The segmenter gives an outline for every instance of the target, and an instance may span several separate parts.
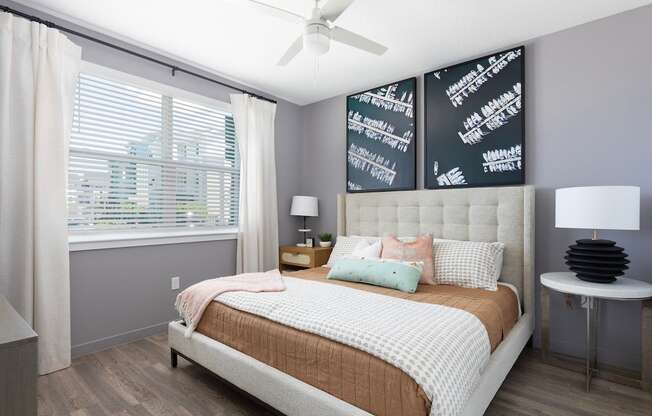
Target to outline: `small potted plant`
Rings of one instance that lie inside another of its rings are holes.
[[[320,242],[320,246],[326,248],[331,247],[332,241],[332,235],[329,233],[320,233],[319,236]]]

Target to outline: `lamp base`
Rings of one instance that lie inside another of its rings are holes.
[[[571,271],[575,272],[578,279],[596,283],[610,283],[616,281],[616,277],[624,275],[624,270],[628,269],[628,256],[622,247],[617,247],[615,241],[595,239],[584,239],[577,240],[575,245],[570,246],[565,257],[566,263]]]

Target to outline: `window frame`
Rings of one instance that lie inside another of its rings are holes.
[[[186,243],[237,239],[239,227],[218,228],[204,227],[194,229],[189,227],[185,229],[168,229],[164,228],[156,229],[114,230],[82,231],[68,230],[69,252],[127,247]],[[180,99],[215,108],[222,111],[232,113],[230,104],[219,100],[194,93],[175,87],[82,60],[80,71],[82,73],[135,87],[149,90],[156,93]]]

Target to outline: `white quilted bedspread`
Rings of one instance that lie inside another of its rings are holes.
[[[215,300],[233,308],[260,316],[288,326],[345,344],[373,355],[401,369],[418,383],[432,402],[431,416],[453,416],[460,413],[464,404],[475,388],[490,356],[490,341],[485,328],[478,318],[465,311],[449,307],[410,301],[329,284],[285,277],[286,291],[261,293],[231,292],[219,295]]]

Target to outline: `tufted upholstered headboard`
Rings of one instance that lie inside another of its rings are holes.
[[[490,242],[497,241],[505,243],[505,248],[501,281],[517,286],[526,313],[534,314],[534,188],[530,186],[405,191],[372,193],[338,194],[338,235],[382,236],[392,234],[401,237],[415,236],[424,233],[431,233],[436,238]]]

